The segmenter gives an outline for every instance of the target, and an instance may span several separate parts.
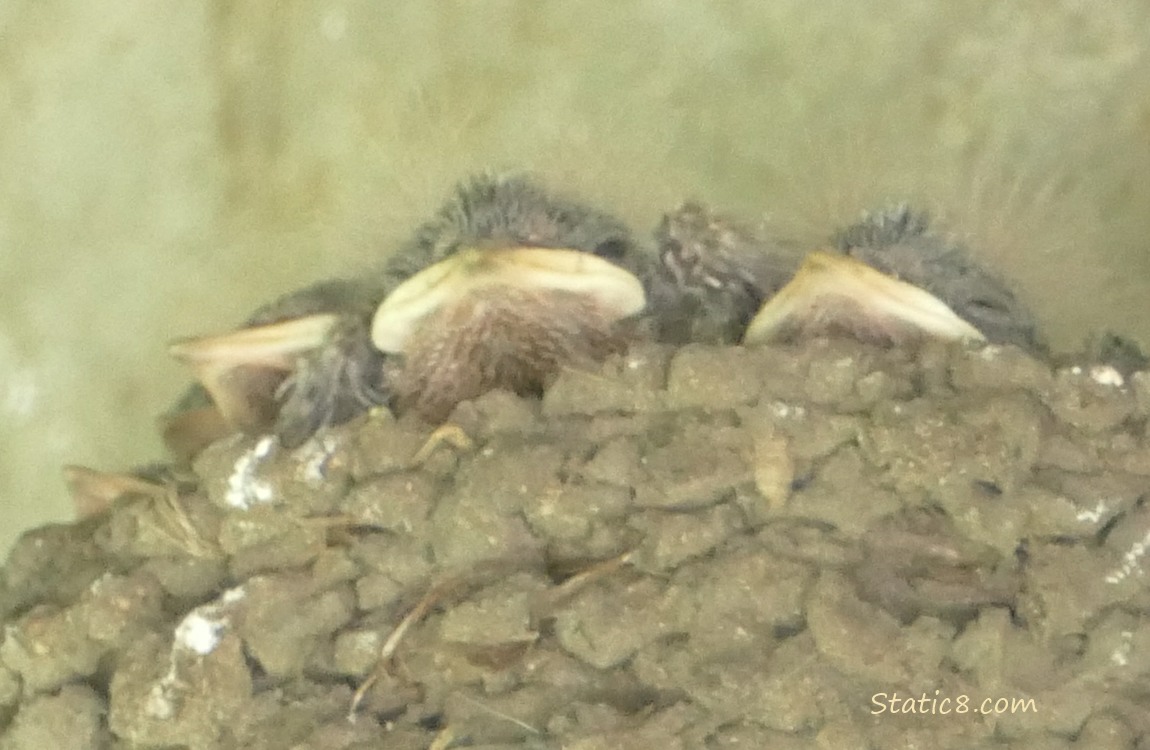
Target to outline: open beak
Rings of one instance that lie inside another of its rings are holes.
[[[897,344],[923,339],[983,341],[985,337],[978,330],[955,314],[945,303],[922,289],[884,274],[849,256],[825,252],[809,254],[793,279],[761,308],[749,325],[743,343],[753,344],[805,335],[818,335],[833,332],[845,333],[863,340]]]
[[[192,366],[196,377],[211,398],[211,405],[185,411],[167,420],[164,430],[167,442],[174,447],[201,443],[204,435],[218,431],[222,425],[231,430],[258,431],[265,429],[274,421],[277,408],[276,391],[296,365],[298,357],[322,345],[338,320],[337,315],[316,314],[269,325],[247,328],[225,334],[177,341],[170,348],[170,354]]]

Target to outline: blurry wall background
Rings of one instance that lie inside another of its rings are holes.
[[[229,328],[259,303],[292,287],[374,263],[443,197],[452,182],[474,168],[528,169],[616,210],[645,232],[664,210],[693,195],[813,242],[866,207],[910,197],[942,216],[1023,291],[1058,346],[1073,348],[1088,331],[1104,326],[1150,343],[1150,7],[1144,0],[795,0],[703,2],[587,0],[427,2],[423,0],[132,0],[114,4],[69,0],[6,0],[0,9],[0,550],[28,524],[72,515],[58,468],[67,461],[116,470],[162,455],[152,422],[187,382],[164,350],[171,338]]]

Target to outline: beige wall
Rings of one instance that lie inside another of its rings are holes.
[[[679,198],[691,193],[813,238],[870,203],[910,196],[944,214],[1017,282],[1059,344],[1067,345],[1103,325],[1150,341],[1150,210],[1150,7],[1143,0],[1091,3],[1080,0],[790,0],[723,2],[576,0],[554,3],[461,0],[456,2],[150,0],[95,4],[81,0],[7,0],[0,11],[0,549],[25,525],[71,513],[57,469],[65,461],[116,469],[160,456],[151,420],[182,387],[184,375],[164,354],[167,339],[229,326],[265,298],[312,279],[372,262],[432,206],[453,180],[475,168],[530,168],[611,206],[645,228]]]

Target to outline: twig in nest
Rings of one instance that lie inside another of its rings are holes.
[[[459,425],[449,423],[441,426],[435,430],[423,445],[413,456],[409,462],[409,466],[413,468],[423,465],[441,445],[450,445],[458,451],[467,452],[475,448],[474,442]]]
[[[163,495],[154,499],[154,507],[157,515],[170,529],[160,528],[161,532],[191,555],[195,557],[213,559],[222,555],[218,546],[214,541],[205,538],[195,525],[185,509],[178,490],[174,485],[167,485]]]
[[[631,550],[615,557],[593,564],[539,595],[531,608],[532,623],[536,623],[588,585],[607,577],[629,563],[635,553]]]
[[[542,731],[525,722],[510,715],[497,710],[461,692],[457,692],[455,696],[496,717],[507,721],[536,735],[541,735]]]
[[[394,629],[381,648],[377,666],[359,687],[353,696],[348,716],[349,721],[354,721],[359,706],[369,690],[386,671],[400,643],[410,628],[421,620],[435,607],[450,597],[485,587],[497,579],[538,565],[538,559],[520,557],[511,559],[499,559],[478,564],[466,572],[450,576],[433,585]]]

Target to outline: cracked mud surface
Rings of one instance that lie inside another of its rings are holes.
[[[212,445],[195,464],[198,488],[122,498],[105,514],[74,525],[45,527],[23,536],[4,568],[0,604],[6,627],[0,649],[0,748],[424,748],[429,747],[644,748],[976,746],[1132,748],[1150,741],[1146,683],[1150,668],[1150,606],[1141,559],[1149,543],[1150,376],[1083,367],[1054,371],[1011,348],[883,350],[843,341],[813,341],[797,347],[641,347],[593,372],[566,372],[539,402],[494,392],[457,408],[446,431],[374,413],[291,452],[259,438],[235,438]],[[1031,701],[1031,709],[978,714],[985,700]]]

